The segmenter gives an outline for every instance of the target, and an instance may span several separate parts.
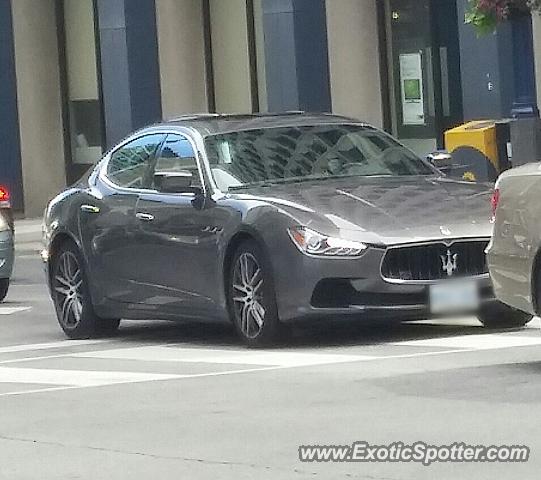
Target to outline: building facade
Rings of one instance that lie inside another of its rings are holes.
[[[422,155],[441,146],[443,131],[468,119],[510,116],[518,89],[513,72],[512,30],[507,25],[488,38],[477,39],[472,29],[463,22],[467,0],[0,0],[0,182],[10,186],[16,208],[28,216],[40,215],[50,197],[77,178],[99,159],[105,150],[133,130],[161,119],[192,112],[254,112],[294,110],[327,111],[357,117],[389,131]],[[534,19],[534,45],[539,30]]]

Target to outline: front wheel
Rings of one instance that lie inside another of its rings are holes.
[[[232,260],[229,274],[228,297],[229,307],[233,322],[239,335],[248,346],[257,347],[271,344],[277,340],[280,330],[275,294],[270,268],[259,245],[254,241],[245,241],[238,248]]]
[[[502,303],[499,302],[495,304],[488,306],[482,308],[478,315],[478,318],[484,327],[497,329],[508,328],[522,328],[533,319],[532,315],[510,307]]]
[[[10,280],[8,279],[0,279],[0,302],[1,302],[6,298],[9,288]]]
[[[113,334],[119,327],[120,319],[104,319],[96,315],[92,303],[87,278],[83,267],[84,263],[77,247],[72,242],[66,242],[59,249],[52,261],[52,276],[51,280],[53,300],[59,324],[67,336],[72,339],[84,339],[93,337]]]

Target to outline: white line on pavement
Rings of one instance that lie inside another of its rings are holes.
[[[391,345],[400,346],[426,347],[457,348],[483,350],[510,348],[541,345],[541,336],[537,337],[532,337],[518,336],[510,334],[483,334],[479,335],[468,335],[408,341],[394,343]]]
[[[22,390],[0,393],[0,397],[9,396],[15,396],[27,394],[41,393],[61,391],[80,388],[81,387],[65,386],[60,387],[51,387],[35,389]]]
[[[34,368],[20,368],[0,367],[0,383],[42,384],[84,387],[91,387],[123,383],[131,383],[161,380],[168,380],[178,378],[178,375],[170,374],[139,373],[131,372],[105,371],[69,370],[40,369]]]
[[[222,376],[283,369],[288,367],[274,366],[276,367],[266,367],[234,370],[203,373],[199,374],[161,375],[157,374],[138,374],[142,376],[138,379],[127,379],[123,381],[110,381],[107,383],[80,385],[66,385],[62,386],[28,390],[20,390],[9,392],[0,393],[0,397],[26,394],[68,390],[83,388],[107,386],[119,384],[137,383],[153,381],[174,380],[205,377]],[[88,371],[71,371],[73,372],[86,375]],[[123,373],[121,372],[90,372],[91,373]],[[2,382],[1,377],[3,368],[0,368],[0,382]],[[28,382],[31,383],[41,383],[39,382]],[[59,372],[69,372],[61,370]],[[25,382],[15,382],[18,383],[27,383]],[[32,369],[23,369],[27,371]],[[124,372],[126,375],[130,372]],[[12,370],[20,370],[18,369],[9,369]],[[141,378],[145,376],[148,378]]]
[[[19,312],[30,310],[33,307],[10,307],[0,306],[0,315],[8,315]]]
[[[117,384],[136,383],[148,381],[193,379],[209,377],[215,377],[259,372],[285,370],[305,365],[298,365],[296,366],[272,366],[256,368],[241,369],[193,374],[189,374],[169,375],[169,378],[154,378],[126,381],[114,381],[97,385],[74,385],[27,390],[20,390],[9,392],[0,393],[0,397],[20,395],[61,391],[92,387],[108,386]],[[468,350],[460,349],[462,350],[453,350],[434,352],[428,352],[411,354],[376,357],[359,357],[359,361],[370,361],[409,358],[457,353],[463,353]],[[75,371],[79,374],[89,372]],[[1,371],[3,367],[0,367],[0,373]],[[15,371],[20,369],[11,369]],[[0,374],[0,383],[1,381],[1,372]]]
[[[34,344],[19,345],[15,345],[3,347],[0,347],[0,354],[9,353],[13,353],[31,351],[70,347],[77,346],[81,346],[105,343],[110,343],[112,340],[102,339],[96,339],[94,340],[67,340],[55,342]]]
[[[199,348],[178,348],[158,346],[141,347],[77,353],[70,356],[76,357],[110,359],[134,360],[152,362],[176,362],[199,363],[255,365],[294,367],[340,363],[369,360],[377,358],[372,356],[317,353],[274,351],[232,350],[207,349]]]

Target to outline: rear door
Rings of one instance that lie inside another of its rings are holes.
[[[137,227],[135,209],[140,193],[148,187],[150,171],[156,153],[165,138],[165,134],[148,134],[136,138],[124,144],[110,154],[103,171],[98,177],[95,185],[90,188],[88,197],[80,207],[80,228],[93,279],[100,297],[121,302],[134,302],[137,298],[137,284],[134,280],[140,263],[140,254],[135,235]]]

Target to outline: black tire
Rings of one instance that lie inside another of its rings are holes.
[[[10,281],[9,279],[0,279],[0,302],[2,302],[6,297],[9,289]]]
[[[94,337],[113,335],[119,327],[120,319],[104,319],[95,314],[88,285],[84,261],[78,248],[73,242],[67,241],[61,245],[52,259],[51,272],[51,279],[52,297],[56,312],[58,321],[65,334],[72,339],[86,339]]]
[[[259,245],[254,240],[246,240],[238,247],[232,259],[228,279],[227,292],[229,312],[234,325],[240,337],[250,347],[258,347],[267,346],[275,343],[283,330],[279,321],[276,300],[274,285],[269,264]],[[242,268],[246,271],[246,275],[242,277]]]
[[[497,303],[482,308],[478,314],[478,318],[484,327],[493,329],[516,328],[522,328],[534,318],[533,315],[526,313],[508,306],[502,303],[498,302]]]

